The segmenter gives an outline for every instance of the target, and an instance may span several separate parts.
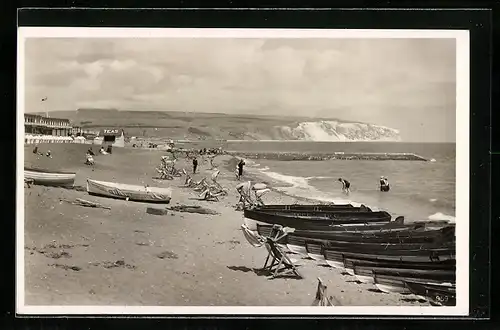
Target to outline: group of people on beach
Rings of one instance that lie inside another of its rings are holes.
[[[88,165],[95,165],[95,163],[94,158],[95,154],[93,151],[92,147],[88,147],[90,148],[87,150],[85,155],[86,159],[85,164]],[[100,149],[99,148],[99,153],[103,155],[106,155],[112,153],[112,147],[110,146],[109,145],[106,151],[102,145]]]
[[[199,150],[199,154],[202,155],[216,155],[221,154],[223,153],[222,148],[223,147],[218,147],[220,148],[204,148]]]
[[[43,156],[43,152],[40,152],[38,148],[38,146],[35,146],[33,150],[33,153],[39,155]],[[52,158],[51,152],[52,151],[48,150],[45,155],[46,157],[51,158]]]
[[[383,176],[381,176],[380,179],[380,191],[383,192],[388,192],[390,189],[390,185],[387,177]],[[345,179],[341,178],[338,179],[338,180],[342,185],[342,191],[346,194],[348,195],[350,192],[350,185],[351,185],[349,181]]]

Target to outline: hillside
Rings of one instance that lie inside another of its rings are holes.
[[[99,129],[105,127],[114,127],[123,128],[129,136],[166,137],[174,139],[194,139],[261,140],[297,140],[320,141],[401,141],[398,130],[381,126],[364,123],[350,122],[332,119],[318,119],[291,117],[287,118],[271,116],[236,115],[229,115],[217,113],[196,113],[149,111],[119,111],[115,109],[80,109],[76,111],[56,111],[49,113],[52,117],[69,118],[73,124],[92,129]]]

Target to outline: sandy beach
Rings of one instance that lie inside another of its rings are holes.
[[[97,155],[95,168],[84,165],[86,145],[70,144],[39,145],[40,151],[52,150],[53,159],[32,154],[32,146],[25,147],[25,165],[48,169],[76,171],[77,175],[75,185],[83,188],[87,178],[131,184],[146,184],[159,187],[173,187],[171,205],[199,205],[217,211],[220,215],[209,215],[174,212],[159,216],[145,213],[147,207],[163,208],[163,206],[90,196],[83,190],[37,186],[25,187],[25,233],[25,301],[27,305],[60,305],[205,306],[309,306],[313,301],[319,276],[328,287],[327,294],[333,296],[335,304],[345,306],[405,306],[427,305],[410,296],[382,293],[369,284],[357,284],[354,277],[335,269],[320,265],[315,260],[299,259],[300,269],[305,279],[279,278],[273,279],[257,270],[263,266],[267,253],[265,248],[254,248],[246,241],[240,229],[244,214],[234,208],[238,198],[234,188],[238,182],[229,164],[235,163],[230,155],[218,156],[215,161],[220,171],[218,182],[230,192],[218,202],[198,201],[196,192],[189,188],[181,188],[185,178],[161,181],[153,180],[162,152],[147,149],[115,148],[112,155]],[[273,191],[262,198],[267,204],[293,203],[296,199]],[[78,206],[62,201],[80,198],[110,206],[110,210]],[[211,176],[210,163],[200,161],[199,172],[192,177],[196,180]],[[180,157],[177,167],[192,171],[191,165]],[[246,176],[246,180],[261,180]]]

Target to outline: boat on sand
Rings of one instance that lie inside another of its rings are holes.
[[[404,283],[407,288],[414,294],[418,297],[422,299],[427,300],[433,305],[444,306],[454,306],[456,303],[456,286],[451,283],[425,283],[414,281],[409,281],[409,280]]]
[[[373,282],[378,289],[383,292],[389,293],[412,294],[412,292],[406,283],[410,282],[419,283],[428,283],[437,286],[442,286],[448,283],[452,285],[455,283],[454,272],[450,273],[439,271],[432,275],[426,273],[426,277],[419,274],[393,274],[375,271],[372,272]]]
[[[102,196],[107,197],[134,201],[154,203],[170,203],[172,192],[171,188],[162,188],[145,186],[124,184],[111,182],[100,181],[89,179],[87,179],[87,192],[92,195]]]
[[[293,213],[271,211],[267,212],[247,209],[244,212],[244,217],[259,222],[270,224],[276,224],[301,230],[327,229],[334,225],[343,224],[363,224],[367,223],[378,224],[388,224],[391,220],[391,215],[385,211],[375,212],[363,212],[359,211],[355,212],[344,211],[340,212],[323,212],[319,213],[315,212],[306,212],[301,214]]]
[[[76,175],[76,172],[53,171],[42,169],[24,167],[24,176],[25,180],[29,180],[36,185],[54,186],[61,187],[73,187]]]

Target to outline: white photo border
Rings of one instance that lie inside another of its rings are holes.
[[[469,312],[469,140],[469,124],[470,120],[469,101],[470,87],[469,74],[470,63],[469,54],[470,46],[468,30],[392,30],[338,29],[223,29],[201,28],[194,29],[174,28],[91,28],[69,27],[18,27],[17,62],[17,129],[16,170],[17,182],[16,191],[16,315],[156,315],[160,316],[191,315],[301,315],[388,316],[467,316]],[[25,95],[24,76],[25,70],[25,41],[29,38],[338,38],[350,39],[365,38],[450,38],[456,40],[456,260],[456,306],[437,307],[407,306],[364,306],[306,307],[250,306],[31,306],[25,305],[24,242],[24,157],[24,117]]]

